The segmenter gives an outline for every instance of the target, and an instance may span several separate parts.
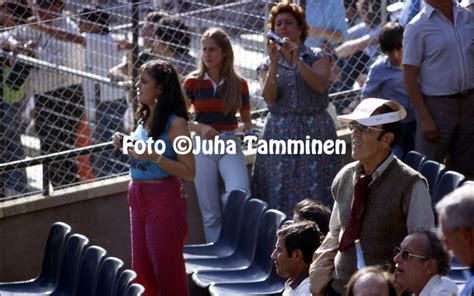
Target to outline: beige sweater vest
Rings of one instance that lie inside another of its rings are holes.
[[[407,216],[411,193],[414,183],[419,180],[426,180],[417,172],[398,159],[394,159],[383,172],[369,187],[365,203],[365,209],[359,238],[363,250],[366,265],[387,264],[391,265],[393,261],[393,248],[398,246],[407,234]],[[357,161],[345,166],[338,174],[333,182],[332,191],[339,208],[339,217],[343,231],[350,214],[354,185],[357,178]],[[335,270],[333,274],[334,281],[332,285],[335,290],[341,293],[351,276],[356,270],[356,256],[354,246],[342,252],[338,252],[335,258]]]

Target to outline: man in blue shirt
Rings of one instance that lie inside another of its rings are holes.
[[[402,42],[404,29],[399,23],[387,23],[382,29],[379,38],[379,45],[381,50],[385,55],[380,57],[370,68],[367,80],[362,90],[362,98],[374,97],[397,101],[407,110],[407,117],[401,122],[403,133],[402,137],[393,150],[394,154],[400,158],[409,151],[414,149],[414,145],[416,125],[415,114],[403,82],[402,59]]]

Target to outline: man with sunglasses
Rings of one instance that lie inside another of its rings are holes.
[[[408,289],[416,295],[428,296],[433,295],[433,296],[446,295],[446,296],[457,295],[458,290],[456,284],[448,278],[442,276],[446,275],[449,270],[449,255],[444,249],[440,240],[434,232],[430,231],[416,231],[405,238],[398,248],[394,248],[394,260],[396,268],[394,275],[395,281],[401,291]]]
[[[311,288],[313,295],[341,295],[350,277],[356,270],[356,259],[354,241],[360,239],[367,265],[375,265],[391,262],[393,257],[392,249],[399,245],[406,235],[418,229],[431,229],[434,225],[433,211],[431,207],[431,200],[425,179],[417,172],[395,157],[391,150],[400,136],[401,130],[400,121],[406,117],[406,110],[397,102],[373,98],[362,100],[353,113],[337,117],[343,122],[348,123],[352,133],[352,158],[356,161],[345,166],[335,177],[332,187],[332,194],[335,201],[330,221],[330,230],[321,246],[316,250],[310,270]]]
[[[470,296],[474,295],[474,185],[467,183],[462,186],[443,198],[436,206],[436,210],[439,216],[440,227],[443,243],[446,249],[452,251],[454,255],[461,265],[470,267],[470,273],[468,281],[460,294],[462,296]]]

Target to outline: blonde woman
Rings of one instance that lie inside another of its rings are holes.
[[[191,73],[184,81],[184,87],[192,105],[194,118],[190,123],[190,130],[196,133],[195,144],[199,141],[206,141],[209,147],[216,140],[234,141],[237,149],[234,153],[220,153],[223,151],[214,151],[210,154],[201,152],[195,156],[196,162],[196,172],[195,185],[203,220],[205,235],[208,242],[216,241],[220,232],[222,221],[222,213],[227,200],[227,193],[235,189],[242,189],[249,192],[249,183],[245,160],[244,156],[240,149],[240,145],[234,136],[227,135],[233,131],[248,131],[252,129],[250,111],[248,83],[234,70],[234,55],[228,35],[221,28],[211,28],[203,33],[201,40],[200,58],[198,62],[198,69]],[[219,175],[223,179],[226,193],[220,194],[219,187]],[[241,122],[240,127],[236,116],[236,112],[240,113]]]

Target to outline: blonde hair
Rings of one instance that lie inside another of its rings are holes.
[[[231,113],[236,113],[241,108],[242,104],[241,86],[242,78],[236,71],[234,67],[234,55],[231,43],[228,35],[222,28],[208,28],[203,34],[201,38],[201,42],[208,37],[214,40],[221,49],[224,55],[221,67],[220,74],[224,81],[223,87],[218,87],[218,92],[224,100],[224,115],[227,115]],[[200,56],[198,63],[198,69],[190,74],[190,76],[197,77],[201,82],[207,70],[202,58]]]

